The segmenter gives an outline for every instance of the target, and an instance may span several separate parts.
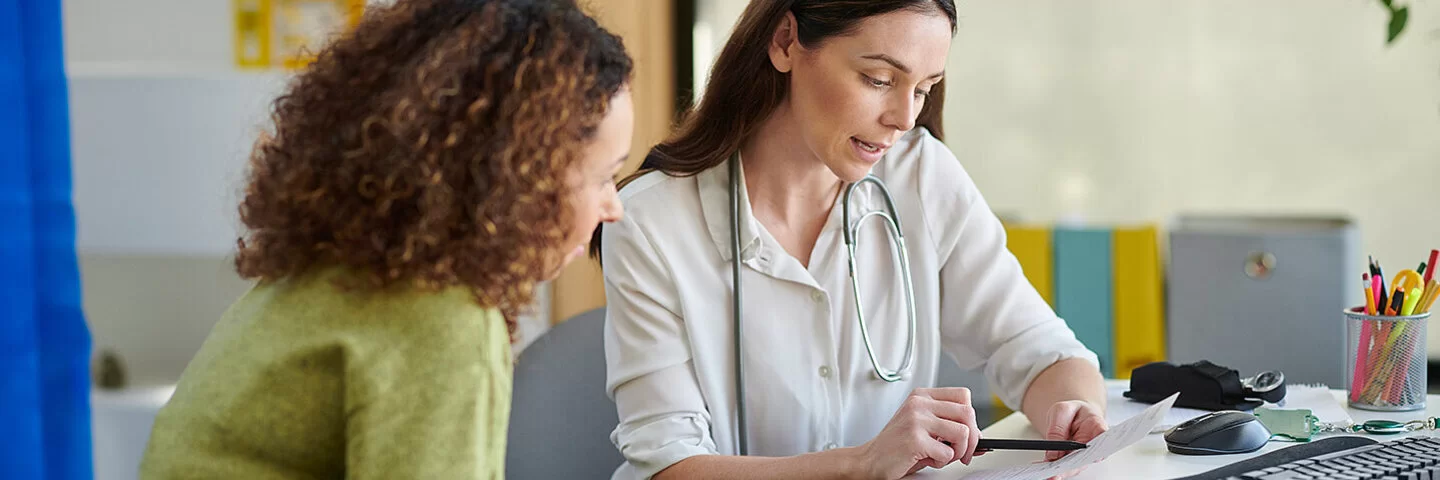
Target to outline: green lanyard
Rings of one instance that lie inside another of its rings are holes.
[[[1405,422],[1385,420],[1370,420],[1358,424],[1351,422],[1320,422],[1309,409],[1275,409],[1261,407],[1256,409],[1254,414],[1265,427],[1275,436],[1295,441],[1309,441],[1313,436],[1330,433],[1364,433],[1382,435],[1398,434],[1421,430],[1435,430],[1440,419],[1435,417]]]

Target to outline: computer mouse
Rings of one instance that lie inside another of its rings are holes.
[[[1242,411],[1226,410],[1209,413],[1186,421],[1178,425],[1164,435],[1168,450],[1173,453],[1185,455],[1212,455],[1246,453],[1256,451],[1265,445],[1272,436],[1271,432],[1253,415]]]

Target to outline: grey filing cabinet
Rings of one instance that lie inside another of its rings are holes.
[[[1203,359],[1238,370],[1242,377],[1273,368],[1283,371],[1289,384],[1322,383],[1333,388],[1344,388],[1345,327],[1342,310],[1363,300],[1355,287],[1365,262],[1359,252],[1357,229],[1349,219],[1332,217],[1251,217],[1181,216],[1170,231],[1170,263],[1167,275],[1167,344],[1170,362],[1187,363]]]

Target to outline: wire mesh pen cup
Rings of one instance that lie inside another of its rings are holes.
[[[1426,409],[1427,371],[1426,325],[1431,313],[1406,316],[1382,316],[1365,314],[1362,309],[1344,311],[1347,325],[1347,340],[1346,377],[1349,381],[1348,403],[1353,408],[1381,411],[1406,411]]]

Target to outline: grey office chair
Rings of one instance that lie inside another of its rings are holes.
[[[515,479],[608,478],[624,459],[609,439],[610,432],[618,425],[617,410],[605,391],[606,375],[602,333],[606,311],[602,308],[582,313],[552,328],[523,350],[516,363],[511,412],[507,444],[506,477]]]
[[[961,369],[948,354],[941,353],[939,365],[937,372],[937,387],[956,387],[963,386],[971,389],[976,398],[987,397],[990,393],[985,379],[982,372]]]

